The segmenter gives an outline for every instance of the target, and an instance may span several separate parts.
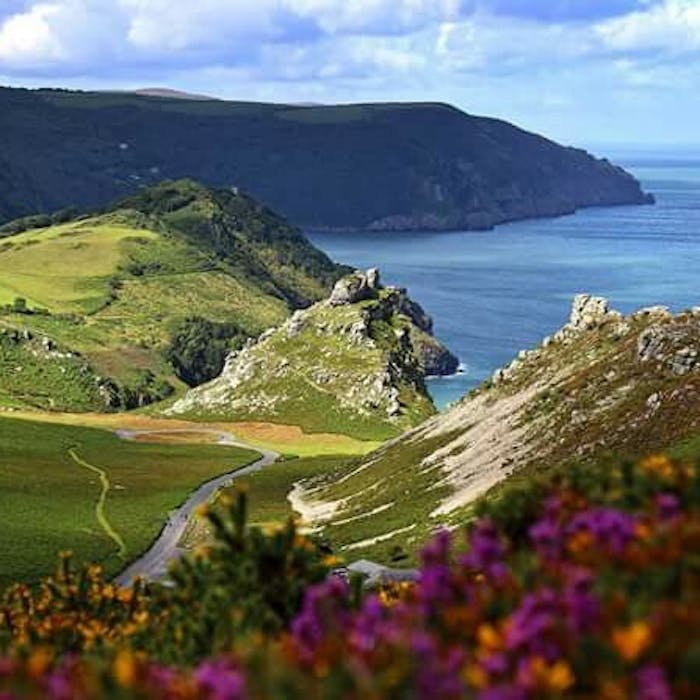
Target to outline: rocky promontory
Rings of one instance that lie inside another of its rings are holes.
[[[169,409],[170,414],[233,420],[261,420],[299,425],[309,431],[350,433],[362,437],[390,437],[417,424],[435,411],[425,386],[424,377],[439,370],[453,371],[458,362],[432,334],[432,321],[419,305],[410,298],[405,289],[382,286],[378,269],[364,272],[358,271],[339,280],[328,299],[296,313],[282,325],[266,332],[227,359],[223,372],[216,380],[190,391]]]

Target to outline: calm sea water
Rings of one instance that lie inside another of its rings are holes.
[[[665,304],[676,310],[700,304],[700,158],[685,154],[629,153],[621,154],[615,160],[635,174],[657,198],[656,206],[593,209],[557,219],[522,222],[504,225],[491,232],[423,233],[361,233],[352,235],[312,234],[310,240],[337,260],[361,268],[380,267],[385,282],[407,287],[413,298],[420,302],[435,320],[436,333],[461,360],[465,374],[430,380],[429,389],[441,409],[512,359],[519,350],[536,345],[566,322],[574,293],[585,292],[606,296],[623,313],[651,304]]]

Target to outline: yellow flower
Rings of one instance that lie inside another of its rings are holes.
[[[114,677],[121,686],[126,687],[132,687],[135,683],[137,672],[137,668],[136,659],[132,653],[127,651],[120,651],[115,658],[113,665],[113,673]]]
[[[637,621],[624,628],[618,628],[613,631],[612,638],[612,642],[613,646],[621,657],[628,662],[633,662],[648,648],[652,640],[652,634],[648,623],[641,621]]]
[[[207,504],[201,504],[195,509],[195,513],[197,517],[204,518],[209,514],[209,508]]]

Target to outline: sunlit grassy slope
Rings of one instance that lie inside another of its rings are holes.
[[[173,334],[185,319],[196,317],[213,323],[232,324],[251,338],[286,319],[291,310],[325,296],[342,270],[316,249],[297,230],[247,196],[229,191],[211,191],[191,181],[163,182],[103,211],[44,228],[34,228],[31,220],[16,222],[2,230],[0,241],[0,331],[10,332],[0,350],[0,405],[63,410],[95,410],[105,406],[105,392],[96,393],[104,379],[116,384],[120,394],[139,397],[126,406],[151,402],[183,387],[165,356]],[[76,362],[83,373],[78,384],[66,384]],[[42,351],[44,339],[50,340],[53,354]]]

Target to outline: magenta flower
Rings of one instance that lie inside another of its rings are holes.
[[[504,561],[506,549],[500,533],[492,520],[488,519],[482,519],[469,531],[469,550],[460,560],[461,565],[467,568],[480,573],[497,582],[502,581],[510,571]]]
[[[203,692],[204,696],[210,700],[245,700],[246,696],[244,676],[229,663],[224,660],[216,660],[214,661],[207,661],[200,665],[194,674],[194,678]]]
[[[657,516],[662,520],[669,520],[678,516],[681,512],[681,504],[679,499],[675,494],[669,493],[660,493],[655,496],[654,503]]]
[[[663,667],[656,665],[647,665],[638,670],[636,677],[637,693],[635,697],[639,700],[672,700],[672,694],[667,681]]]

